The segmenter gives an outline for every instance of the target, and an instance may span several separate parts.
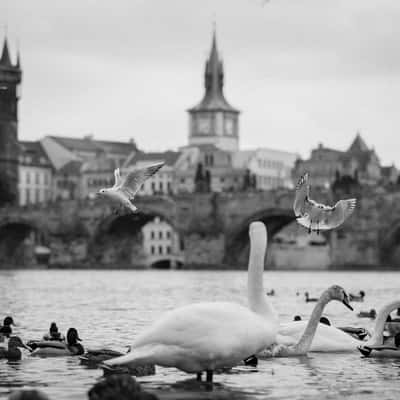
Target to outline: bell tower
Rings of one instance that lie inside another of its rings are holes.
[[[21,76],[20,59],[18,54],[16,64],[12,63],[8,47],[7,37],[4,40],[0,61],[0,206],[7,204],[18,204],[18,157],[19,153],[18,136],[18,120],[17,105],[19,97],[18,90],[18,86],[21,82]]]
[[[188,110],[189,116],[189,145],[193,145],[212,144],[223,150],[230,151],[237,151],[239,142],[239,111],[230,105],[225,98],[223,93],[224,77],[224,73],[223,64],[218,52],[215,28],[214,30],[210,55],[206,62],[204,78],[205,93],[203,98],[199,104]]]

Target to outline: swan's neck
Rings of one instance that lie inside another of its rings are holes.
[[[298,343],[293,346],[293,354],[305,354],[309,350],[321,317],[325,307],[332,299],[329,292],[327,291],[321,295],[313,310],[305,330]]]
[[[256,236],[251,242],[250,248],[248,272],[248,297],[250,309],[256,313],[266,318],[272,318],[276,319],[276,315],[274,310],[267,300],[263,282],[263,276],[265,255],[266,243],[266,238]]]
[[[382,307],[378,313],[377,318],[375,324],[374,332],[371,338],[367,343],[371,345],[374,344],[378,345],[383,343],[383,333],[387,317],[391,312],[400,307],[400,301],[394,301],[389,303]]]

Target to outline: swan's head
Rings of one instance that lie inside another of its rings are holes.
[[[254,221],[256,222],[252,222],[249,227],[249,234],[250,238],[252,238],[256,236],[264,235],[266,236],[267,235],[267,231],[265,225],[260,221]]]
[[[353,309],[351,305],[350,304],[349,297],[345,291],[341,286],[335,285],[333,286],[332,286],[328,289],[329,297],[338,301],[340,301],[348,308],[353,311]]]

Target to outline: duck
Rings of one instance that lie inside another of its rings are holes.
[[[16,326],[15,325],[13,318],[10,316],[4,317],[3,324],[0,328],[0,335],[1,335],[8,338],[9,337],[11,336],[12,332],[11,324],[12,325]]]
[[[297,343],[288,345],[282,344],[275,344],[269,349],[261,353],[260,356],[269,357],[286,357],[306,355],[309,350],[319,324],[330,324],[328,318],[321,316],[325,307],[330,301],[335,300],[342,302],[346,307],[353,311],[353,309],[350,304],[348,296],[342,287],[337,285],[333,285],[322,293],[317,303],[314,308],[306,327],[300,339]]]
[[[51,340],[60,341],[65,341],[65,337],[59,331],[57,326],[55,322],[52,322],[49,329],[49,332],[47,333],[43,336],[43,340],[48,341],[53,341]]]
[[[33,348],[32,356],[48,357],[49,356],[75,356],[84,354],[84,349],[82,345],[77,342],[82,340],[79,338],[78,331],[74,328],[69,328],[67,332],[66,338],[66,342],[52,340],[44,341],[32,341],[27,343]]]
[[[309,292],[307,291],[304,293],[305,297],[305,301],[308,302],[317,302],[318,300],[318,298],[313,298],[309,297]]]
[[[262,307],[267,304],[262,281],[257,283],[262,291],[256,294],[259,299],[257,310],[252,310],[235,302],[208,302],[191,304],[180,307],[166,313],[158,320],[142,332],[132,343],[132,351],[122,356],[108,360],[103,363],[106,367],[126,365],[134,367],[139,365],[154,364],[166,367],[175,367],[187,373],[196,374],[198,380],[202,380],[202,374],[206,371],[206,381],[212,384],[214,371],[221,368],[228,368],[238,365],[243,360],[253,355],[275,343],[278,326],[278,322],[275,318],[266,319],[265,315],[270,309]],[[265,241],[259,240],[260,222],[252,222],[249,229],[250,243],[249,269],[262,269],[256,274],[261,276],[264,267]]]
[[[364,301],[365,293],[363,290],[360,290],[359,293],[359,295],[354,295],[350,293],[349,295],[350,301],[357,302],[362,302]]]
[[[96,349],[88,350],[81,356],[79,356],[81,363],[90,367],[97,367],[106,360],[122,356],[125,354],[111,349],[103,348],[101,349]],[[137,376],[143,376],[154,375],[156,371],[154,364],[149,364],[130,368],[128,365],[120,369],[119,373],[127,373],[131,375]],[[105,374],[107,374],[108,370],[104,369]],[[114,369],[111,370],[115,373],[117,371]],[[129,345],[128,354],[131,349]]]
[[[266,295],[269,296],[274,296],[275,295],[275,291],[276,290],[272,289],[271,290],[266,292]]]
[[[25,348],[29,350],[29,352],[33,350],[28,346],[23,343],[20,337],[16,336],[11,336],[8,341],[8,347],[7,349],[3,348],[0,348],[0,359],[6,359],[10,361],[16,361],[21,360],[22,354],[21,350],[18,348]]]
[[[375,309],[371,309],[370,311],[360,311],[357,315],[357,317],[362,318],[368,318],[375,319],[377,314]]]

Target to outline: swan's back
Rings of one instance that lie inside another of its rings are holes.
[[[309,351],[316,352],[326,352],[357,351],[357,346],[363,343],[362,341],[356,339],[339,329],[334,327],[319,323]],[[308,321],[296,321],[280,325],[278,335],[278,343],[289,345],[298,343],[307,325]]]
[[[139,335],[132,345],[134,350],[140,351],[140,348],[159,347],[173,349],[174,353],[181,350],[189,357],[207,360],[221,360],[224,366],[230,363],[234,364],[247,357],[274,343],[276,336],[277,326],[268,322],[245,307],[235,303],[225,302],[212,302],[208,303],[201,303],[185,306],[166,313],[163,317]]]

